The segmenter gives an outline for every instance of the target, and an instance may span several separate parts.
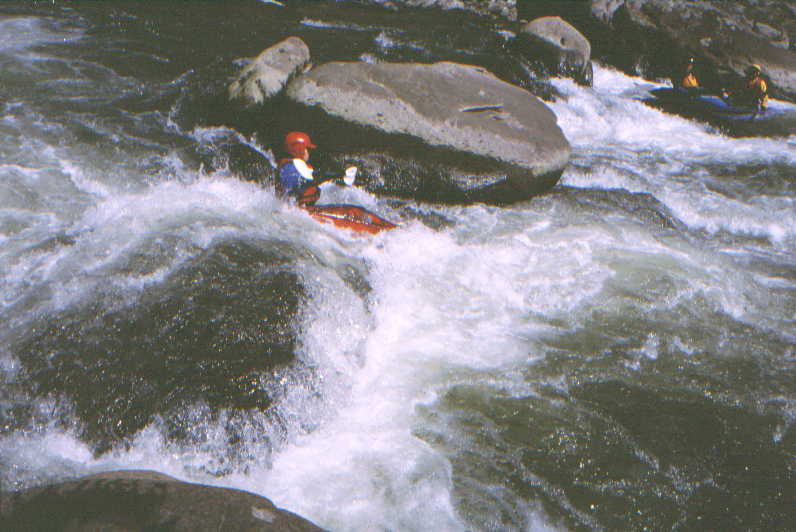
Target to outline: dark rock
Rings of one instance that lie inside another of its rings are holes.
[[[555,115],[543,102],[525,90],[501,80],[483,68],[447,62],[430,64],[404,63],[328,63],[296,78],[287,88],[287,97],[316,114],[306,123],[337,130],[337,135],[328,135],[326,149],[334,149],[357,161],[378,190],[396,195],[443,202],[481,201],[498,203],[523,200],[552,188],[568,162],[571,148],[557,124]]]
[[[248,145],[238,143],[225,146],[223,150],[228,159],[229,170],[236,175],[245,180],[270,185],[275,183],[275,170],[272,163],[264,154]]]
[[[155,420],[161,419],[171,441],[196,441],[197,416],[211,416],[223,411],[242,422],[272,406],[280,393],[277,385],[261,383],[261,378],[278,373],[295,362],[296,334],[294,325],[304,291],[293,265],[301,251],[276,240],[250,241],[231,240],[217,243],[173,272],[168,278],[144,290],[135,305],[113,303],[112,296],[87,297],[85,302],[35,321],[28,332],[8,346],[21,360],[25,388],[32,398],[47,398],[67,407],[65,415],[80,422],[80,437],[99,454],[121,444]],[[155,272],[180,249],[174,238],[166,235],[132,252],[123,268],[134,278]],[[230,442],[239,440],[239,427],[233,422],[225,425]],[[232,442],[226,450],[233,457],[237,450]]]
[[[291,77],[301,70],[310,61],[310,52],[306,44],[299,37],[290,37],[264,50],[242,70],[238,78],[229,87],[229,99],[240,99],[249,104],[259,104],[280,92]]]
[[[549,16],[538,18],[526,24],[522,27],[518,36],[522,40],[526,41],[526,54],[530,57],[536,56],[540,57],[550,73],[554,75],[561,75],[572,78],[584,85],[591,85],[593,75],[591,63],[591,46],[588,40],[574,27],[562,18]]]
[[[150,471],[115,471],[14,493],[4,493],[0,503],[3,530],[22,532],[68,531],[73,532],[105,531],[118,532],[150,530],[169,531],[276,531],[313,532],[323,530],[300,516],[278,508],[269,499],[244,491],[183,482],[163,474]]]

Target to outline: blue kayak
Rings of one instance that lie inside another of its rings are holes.
[[[649,92],[659,103],[672,108],[678,108],[682,111],[705,115],[720,119],[738,121],[751,121],[763,116],[766,112],[760,110],[755,106],[748,106],[735,104],[718,95],[701,92],[694,93],[684,89],[672,88],[659,88]]]
[[[718,95],[702,91],[691,91],[680,88],[657,88],[648,92],[653,97],[642,100],[646,103],[668,112],[695,119],[714,125],[731,134],[756,136],[789,135],[796,133],[796,105],[789,102],[770,100],[766,109],[762,110],[754,106],[740,104],[730,99],[725,99]]]

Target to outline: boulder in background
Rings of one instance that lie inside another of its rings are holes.
[[[290,37],[264,50],[243,69],[236,80],[229,86],[229,96],[231,100],[239,99],[250,105],[260,104],[279,93],[287,83],[289,79],[306,66],[310,59],[310,52],[308,46],[299,37]]]
[[[592,82],[593,74],[591,62],[591,46],[587,38],[568,22],[557,16],[549,16],[535,19],[523,26],[520,30],[518,37],[525,43],[521,44],[529,58],[537,57],[542,60],[549,72],[553,75],[561,75],[572,78],[579,83],[590,86]]]

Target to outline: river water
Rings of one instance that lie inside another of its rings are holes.
[[[358,203],[404,225],[395,231],[364,239],[318,223],[275,197],[272,187],[240,178],[228,148],[233,145],[272,157],[257,136],[202,117],[224,109],[203,109],[245,58],[288,35],[301,35],[317,58],[453,60],[479,62],[499,48],[506,32],[472,16],[456,15],[435,34],[412,22],[423,12],[384,12],[333,5],[304,13],[261,3],[8,3],[0,8],[0,481],[4,489],[17,489],[110,469],[148,468],[184,479],[254,491],[330,530],[784,530],[795,521],[796,470],[796,136],[729,138],[705,125],[663,113],[638,101],[655,84],[596,63],[593,89],[554,79],[559,97],[549,103],[573,148],[572,162],[550,194],[506,207],[432,205],[381,197],[359,188],[329,187],[325,200]],[[510,56],[489,65],[507,78],[527,71]]]

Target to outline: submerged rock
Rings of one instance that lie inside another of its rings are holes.
[[[274,96],[282,90],[290,78],[302,69],[310,61],[310,52],[304,41],[297,37],[290,37],[264,50],[243,69],[236,80],[229,86],[229,97],[233,100],[242,100],[248,104],[261,104],[265,100]]]
[[[448,62],[429,64],[407,63],[356,63],[334,62],[320,66],[295,79],[288,85],[287,96],[299,105],[317,112],[312,121],[317,129],[322,121],[337,133],[328,135],[328,148],[335,148],[349,159],[357,159],[366,171],[375,176],[377,188],[390,193],[435,201],[470,201],[505,202],[522,200],[551,188],[557,181],[569,160],[571,148],[556,122],[556,116],[543,102],[526,90],[503,81],[483,68]]]
[[[541,58],[551,73],[555,75],[562,75],[573,78],[579,83],[590,86],[592,84],[593,72],[591,62],[591,46],[587,38],[569,23],[557,16],[550,16],[537,18],[523,26],[520,30],[519,37],[527,43],[525,47],[531,55]]]
[[[5,530],[26,531],[65,530],[76,532],[103,530],[117,532],[151,530],[188,531],[273,531],[314,532],[323,530],[311,522],[293,513],[276,507],[269,499],[245,491],[184,482],[153,471],[116,471],[85,477],[75,480],[3,495],[0,499],[0,516]]]
[[[298,333],[295,325],[305,292],[295,265],[303,250],[276,239],[231,239],[215,242],[199,256],[185,259],[179,267],[169,266],[181,249],[176,237],[168,235],[139,246],[118,269],[123,278],[139,279],[171,267],[175,269],[165,278],[142,289],[134,304],[115,303],[111,296],[96,295],[62,311],[44,315],[7,347],[18,357],[26,389],[32,399],[53,401],[57,405],[68,405],[65,410],[54,408],[51,416],[66,423],[71,420],[80,426],[79,435],[96,453],[105,452],[128,440],[148,425],[162,420],[170,441],[193,441],[193,431],[203,418],[225,414],[241,422],[223,424],[230,452],[238,445],[247,419],[271,408],[281,395],[272,377],[295,365]],[[107,270],[108,279],[113,279],[113,270]]]

